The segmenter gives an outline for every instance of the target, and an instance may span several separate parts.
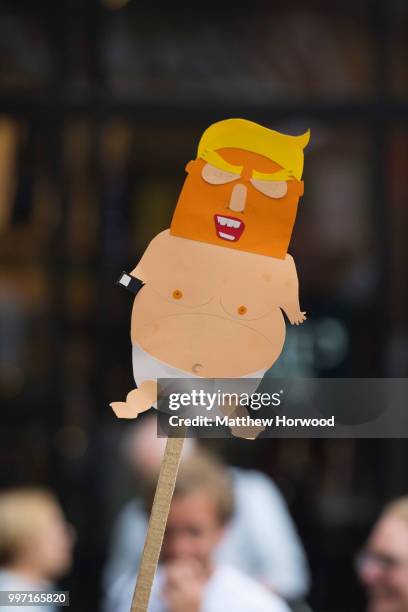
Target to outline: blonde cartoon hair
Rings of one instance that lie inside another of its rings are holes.
[[[225,171],[238,173],[242,172],[242,167],[232,166],[217,153],[218,148],[236,148],[260,154],[279,164],[283,168],[279,172],[279,177],[273,180],[289,180],[294,179],[301,180],[304,160],[303,150],[308,144],[310,137],[310,130],[298,136],[287,135],[267,128],[248,120],[242,119],[228,119],[213,124],[204,132],[198,146],[197,157],[206,161]]]

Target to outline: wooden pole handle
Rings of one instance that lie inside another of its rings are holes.
[[[148,607],[152,585],[154,578],[159,558],[167,520],[176,480],[184,441],[184,437],[179,438],[169,437],[167,441],[161,467],[153,503],[146,537],[131,607],[131,612],[146,612]]]

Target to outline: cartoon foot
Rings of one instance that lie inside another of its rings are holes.
[[[231,434],[235,437],[240,438],[251,440],[255,439],[265,430],[265,426],[251,425],[235,425],[230,427]],[[243,406],[234,406],[230,407],[224,406],[220,406],[221,412],[225,415],[233,418],[240,417],[248,417],[249,414],[247,409]]]
[[[125,402],[113,402],[109,404],[118,418],[134,419],[141,413],[148,410],[157,400],[157,383],[154,381],[145,381],[138,388],[133,390],[128,393]]]
[[[249,426],[251,425],[245,426],[241,426],[237,425],[230,428],[231,434],[235,437],[250,440],[254,440],[265,430],[265,426],[257,425]]]

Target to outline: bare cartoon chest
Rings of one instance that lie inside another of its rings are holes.
[[[265,257],[242,253],[237,253],[229,250],[183,240],[181,243],[172,243],[170,248],[164,248],[155,266],[150,268],[146,282],[163,298],[183,308],[194,309],[211,305],[223,309],[226,313],[239,319],[255,319],[263,316],[279,305],[282,296],[283,278],[280,262],[276,265]]]

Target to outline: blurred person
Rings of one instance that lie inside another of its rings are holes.
[[[358,574],[367,594],[368,599],[367,612],[408,612],[408,495],[396,500],[387,506],[374,527],[365,548],[358,558],[357,563]]]
[[[228,609],[237,612],[289,612],[289,608],[281,598],[233,566],[215,560],[214,553],[233,514],[234,500],[230,477],[221,464],[203,454],[195,454],[181,464],[171,505],[163,543],[160,562],[153,585],[148,612],[223,612]],[[110,605],[106,612],[127,612],[130,608],[136,578],[134,570],[118,579],[112,590]]]
[[[0,591],[48,591],[53,589],[53,583],[67,573],[71,567],[73,539],[59,504],[53,494],[40,488],[8,489],[0,493]],[[26,606],[2,606],[1,610],[5,612],[9,611],[26,610]],[[52,612],[53,606],[36,605],[34,610]]]
[[[304,597],[309,587],[309,573],[305,554],[282,495],[272,481],[265,475],[258,471],[230,468],[234,500],[234,511],[218,543],[214,554],[217,561],[231,565],[263,584],[290,602]],[[135,475],[142,490],[142,495],[129,501],[120,512],[114,527],[110,553],[104,572],[104,585],[107,592],[121,575],[134,571],[141,557],[147,529],[148,517],[143,499],[143,488],[156,484],[166,440],[157,436],[156,415],[147,415],[130,428],[123,447],[124,457]],[[182,464],[198,453],[201,454],[194,439],[188,438],[184,444]]]

